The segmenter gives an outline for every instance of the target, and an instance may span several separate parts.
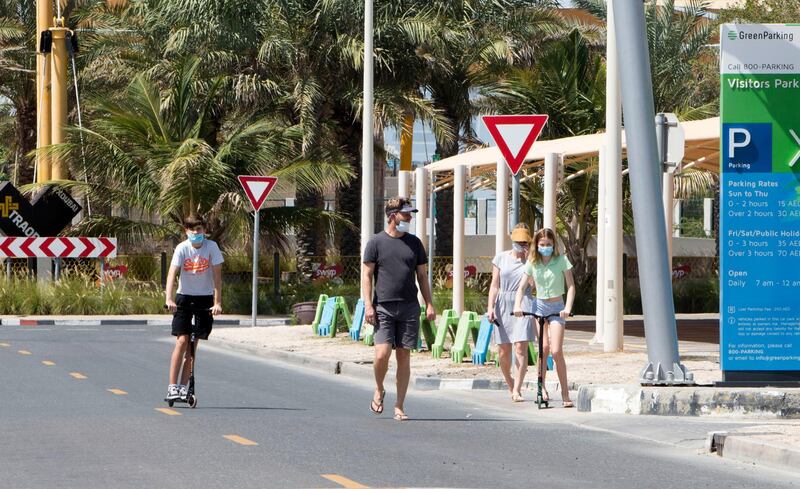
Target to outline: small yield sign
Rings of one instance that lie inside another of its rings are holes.
[[[269,194],[277,184],[277,177],[265,176],[253,176],[241,175],[237,177],[243,188],[248,199],[252,205],[254,210],[253,258],[252,285],[252,326],[256,326],[257,312],[258,282],[257,284],[258,264],[259,212]]]
[[[520,170],[529,151],[541,133],[548,120],[548,115],[496,115],[494,116],[484,116],[483,121],[502,154],[512,174],[516,175]]]

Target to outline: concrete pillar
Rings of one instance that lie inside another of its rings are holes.
[[[374,233],[375,221],[374,171],[373,162],[374,157],[373,124],[373,87],[374,75],[373,71],[374,65],[373,42],[373,0],[365,0],[364,43],[363,90],[362,131],[362,177],[361,208],[361,225],[360,248],[362,258],[367,243]]]
[[[673,240],[672,240],[674,233],[673,228],[674,218],[673,214],[674,210],[674,178],[672,173],[664,172],[662,180],[662,194],[664,213],[664,220],[666,227],[667,248],[670,270],[672,266],[673,250]]]
[[[713,232],[713,226],[712,222],[713,218],[713,198],[704,198],[704,212],[703,227],[706,237],[711,237]]]
[[[509,180],[510,172],[503,158],[499,156],[496,165],[497,182],[496,189],[496,194],[495,255],[508,249],[509,231],[508,223],[509,215],[508,199],[509,189]]]
[[[544,227],[555,231],[556,223],[557,196],[558,182],[558,169],[561,156],[555,153],[550,153],[545,156],[544,175],[544,183]]]
[[[454,168],[454,179],[453,183],[454,187],[453,228],[453,303],[452,308],[460,315],[464,309],[464,289],[465,285],[464,270],[464,198],[466,183],[466,175],[465,168],[459,165]]]
[[[428,247],[427,239],[428,233],[427,227],[428,209],[428,196],[427,192],[428,182],[428,174],[426,169],[421,167],[416,169],[414,173],[415,183],[415,205],[419,212],[416,215],[415,223],[416,229],[416,234],[426,248]]]
[[[605,321],[604,310],[605,300],[604,296],[605,284],[605,265],[603,259],[605,255],[606,203],[606,173],[609,171],[605,148],[601,147],[599,153],[598,170],[598,190],[596,248],[596,304],[595,335],[591,342],[596,343],[602,343],[604,338],[604,325]]]
[[[602,260],[604,271],[603,281],[604,321],[602,342],[605,352],[623,351],[623,270],[622,161],[621,135],[622,129],[622,118],[619,59],[617,49],[616,22],[614,18],[614,5],[617,0],[608,0],[607,29],[606,128],[605,166],[604,247]]]
[[[682,209],[682,200],[678,199],[674,199],[673,210],[673,237],[681,237],[681,231]]]
[[[411,172],[402,170],[398,172],[398,196],[408,198],[411,196],[410,187],[411,189]]]

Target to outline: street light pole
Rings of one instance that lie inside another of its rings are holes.
[[[640,380],[641,384],[693,384],[693,376],[680,362],[671,280],[667,257],[666,229],[661,198],[661,182],[656,134],[653,93],[643,5],[639,2],[625,1],[615,4],[614,19],[619,28],[618,34],[618,58],[626,60],[626,76],[621,78],[622,100],[625,119],[634,219],[637,229],[637,252],[647,348],[649,362],[642,371]]]
[[[374,234],[375,221],[374,176],[373,160],[374,156],[373,143],[373,88],[374,76],[373,71],[374,67],[373,58],[373,0],[365,0],[364,9],[365,18],[364,24],[363,98],[362,121],[362,175],[361,230],[360,249],[362,259],[368,241]]]

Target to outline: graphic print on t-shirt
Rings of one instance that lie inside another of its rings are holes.
[[[210,262],[208,259],[198,255],[196,255],[192,258],[186,258],[183,263],[182,271],[188,273],[201,274],[206,272],[210,266]]]

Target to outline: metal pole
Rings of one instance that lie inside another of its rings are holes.
[[[666,116],[662,113],[655,115],[656,133],[656,137],[659,153],[660,166],[662,173],[662,200],[666,233],[666,239],[670,272],[672,265],[672,234],[674,183],[673,176],[668,170],[667,166],[669,134],[669,125]]]
[[[257,209],[254,214],[253,254],[252,285],[252,325],[254,328],[257,324],[257,309],[258,287],[258,255],[259,247],[258,249],[259,231],[259,212]]]
[[[428,252],[429,256],[428,277],[431,288],[431,292],[433,293],[434,280],[433,282],[435,251],[435,219],[436,215],[435,198],[435,174],[432,170],[430,173],[430,192],[429,199],[430,221],[430,231],[428,241]]]
[[[67,79],[68,53],[66,43],[66,35],[69,30],[63,27],[54,27],[50,29],[53,38],[52,47],[51,63],[52,71],[52,111],[51,144],[61,144],[64,140],[64,128],[67,123]],[[53,156],[51,163],[51,176],[53,180],[67,179],[67,171],[60,157]],[[63,25],[63,18],[58,20],[58,24]]]
[[[453,219],[453,308],[457,313],[460,316],[464,308],[464,285],[465,280],[464,275],[464,204],[465,180],[465,168],[458,164],[454,169],[454,184],[453,191],[454,192]]]
[[[362,179],[361,236],[360,249],[362,259],[368,241],[374,235],[375,221],[373,150],[373,67],[374,63],[373,54],[373,0],[365,0],[364,7],[364,24],[363,103],[362,122]]]
[[[496,173],[497,177],[496,188],[495,237],[495,254],[499,254],[507,249],[507,242],[509,233],[508,222],[508,188],[510,171],[507,166],[505,160],[500,156],[496,163]]]
[[[510,226],[512,230],[520,221],[520,180],[521,176],[519,172],[514,175],[512,182],[512,216]]]
[[[605,302],[604,298],[605,280],[605,265],[603,259],[605,255],[605,246],[606,196],[605,198],[606,189],[605,180],[606,174],[609,170],[605,147],[601,147],[598,156],[598,192],[596,246],[596,294],[595,335],[592,340],[593,343],[598,343],[602,344],[604,340],[604,329],[605,319],[604,310]]]
[[[50,71],[51,57],[49,53],[42,53],[41,39],[43,31],[49,33],[53,20],[53,11],[52,2],[48,0],[37,0],[36,5],[36,41],[37,45],[36,68],[37,114],[37,148],[42,148],[51,144],[51,102]],[[37,156],[37,182],[42,183],[51,180],[50,159],[40,152]]]
[[[693,375],[680,364],[670,272],[668,265],[664,217],[660,194],[660,169],[656,166],[659,159],[654,121],[654,105],[643,6],[640,2],[625,1],[615,4],[614,17],[616,25],[622,27],[618,31],[618,56],[627,61],[626,74],[621,80],[626,128],[634,218],[637,229],[637,250],[646,338],[649,362],[641,372],[641,384],[678,384],[693,383]]]
[[[623,338],[623,273],[622,186],[622,149],[621,144],[622,122],[619,61],[617,48],[616,23],[614,19],[614,5],[617,0],[607,0],[608,5],[606,99],[605,198],[605,222],[603,263],[604,267],[603,295],[604,307],[603,346],[605,352],[621,351],[624,347]]]
[[[545,158],[544,173],[544,179],[545,183],[544,188],[544,228],[548,228],[555,231],[556,221],[556,198],[558,182],[558,168],[560,155],[555,153],[548,153]]]

